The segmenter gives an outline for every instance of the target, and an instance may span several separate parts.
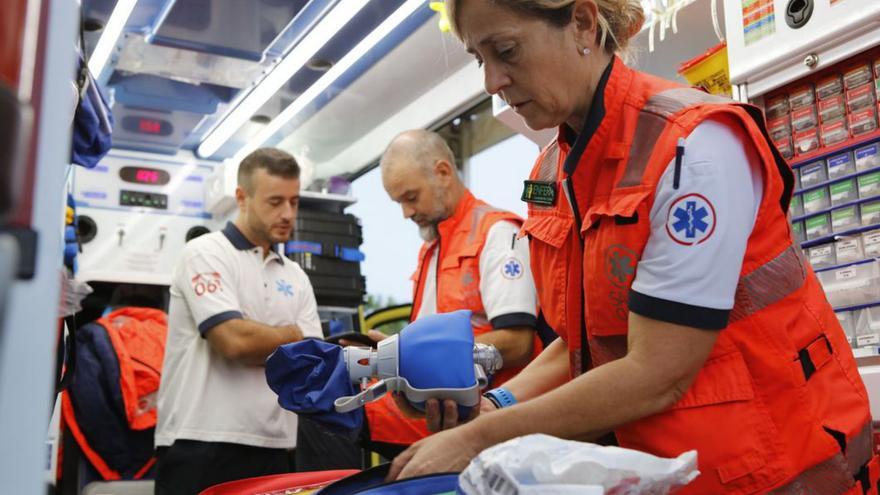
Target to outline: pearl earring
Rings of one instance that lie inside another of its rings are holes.
[[[591,51],[588,47],[584,47],[581,51],[583,56],[586,56],[590,54],[591,52]]]

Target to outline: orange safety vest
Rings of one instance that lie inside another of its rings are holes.
[[[411,321],[416,318],[422,305],[429,264],[435,252],[439,249],[439,261],[436,273],[436,313],[444,313],[464,309],[472,310],[472,325],[475,336],[492,331],[492,326],[487,316],[480,292],[480,280],[479,259],[490,229],[497,221],[509,221],[521,225],[523,220],[512,212],[496,209],[475,197],[467,190],[451,216],[438,225],[439,237],[437,241],[423,244],[419,256],[418,270],[413,274],[414,289]],[[366,406],[369,423],[371,440],[375,441],[409,445],[429,435],[424,420],[417,420],[405,417],[388,396]],[[522,368],[505,368],[495,374],[492,384],[497,387],[517,374]],[[540,339],[535,335],[533,358],[542,351]]]
[[[529,234],[533,271],[544,317],[568,344],[572,376],[627,355],[628,294],[650,233],[650,215],[656,187],[675,154],[676,144],[709,116],[731,116],[741,123],[762,159],[764,194],[747,246],[728,327],[720,332],[716,345],[692,385],[679,402],[658,414],[616,428],[619,445],[670,458],[696,448],[701,475],[680,494],[728,493],[845,494],[877,493],[877,457],[873,455],[869,400],[847,340],[816,278],[793,239],[786,216],[793,185],[793,172],[770,143],[760,110],[634,71],[615,58],[607,83],[599,90],[605,114],[583,151],[570,188],[565,190],[564,160],[571,151],[564,139],[557,139],[541,153],[530,179],[555,186],[559,193],[554,204],[531,204],[523,232]],[[582,225],[577,225],[571,204],[577,204]],[[586,334],[588,353],[580,351]]]

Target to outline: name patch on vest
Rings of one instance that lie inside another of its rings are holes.
[[[557,195],[557,182],[536,181],[526,180],[524,183],[524,189],[520,200],[525,202],[547,206],[552,206],[555,204]]]

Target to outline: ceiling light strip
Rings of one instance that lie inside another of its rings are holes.
[[[342,75],[407,18],[419,8],[425,5],[424,0],[408,0],[351,50],[325,74],[298,97],[263,129],[246,145],[237,152],[233,160],[237,163],[242,158],[268,140],[337,80]]]
[[[88,66],[91,73],[96,79],[100,79],[101,74],[105,67],[113,50],[116,46],[120,36],[138,0],[119,0],[113,10],[104,28],[101,36],[89,59]]]
[[[358,13],[364,7],[368,4],[368,0],[342,0],[333,9],[312,31],[285,56],[269,74],[264,78],[220,124],[211,131],[198,147],[198,154],[203,157],[211,156],[231,137],[297,72]]]

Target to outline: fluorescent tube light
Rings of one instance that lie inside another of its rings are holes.
[[[88,66],[91,73],[96,79],[100,78],[102,72],[137,2],[137,0],[118,0],[104,28],[101,36],[89,59]]]
[[[368,4],[368,0],[341,0],[319,23],[313,30],[290,51],[263,80],[259,83],[223,121],[208,134],[197,149],[199,155],[203,157],[211,156],[263,105],[328,42],[364,7]]]
[[[257,148],[290,121],[352,66],[408,17],[419,8],[426,5],[425,0],[408,0],[359,43],[317,81],[298,97],[251,140],[247,145],[237,152],[233,160],[236,164],[246,155]]]

